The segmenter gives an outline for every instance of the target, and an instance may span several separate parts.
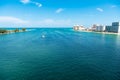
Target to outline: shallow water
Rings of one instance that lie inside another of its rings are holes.
[[[28,32],[0,35],[0,80],[120,80],[120,36],[118,35],[104,34],[100,34],[88,32],[76,32],[69,28],[51,28],[53,29],[47,28],[35,28],[37,29],[32,29]],[[43,34],[46,37],[42,37]]]

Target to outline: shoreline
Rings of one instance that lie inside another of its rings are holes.
[[[107,34],[109,34],[120,35],[120,33],[116,33],[110,32],[94,32],[96,33]]]
[[[85,31],[79,30],[75,30],[73,31],[84,32],[90,32],[102,34],[109,34],[120,35],[120,33],[108,32],[101,32],[89,31]]]
[[[0,35],[9,34],[15,33],[28,32],[28,30],[5,30],[5,31],[0,33]]]

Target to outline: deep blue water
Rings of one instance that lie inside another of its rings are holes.
[[[120,35],[100,34],[88,32],[76,32],[69,28],[50,28],[52,29],[46,28],[43,28],[39,29],[32,29],[28,32],[0,35],[0,80],[120,80]],[[40,37],[45,34],[45,38]]]

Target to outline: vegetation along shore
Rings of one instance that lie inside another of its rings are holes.
[[[0,32],[0,34],[6,34],[13,33],[22,32],[26,32],[27,31],[26,28],[19,29],[17,28],[13,30],[2,29],[1,27]]]

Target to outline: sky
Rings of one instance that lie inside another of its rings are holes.
[[[120,21],[120,0],[0,0],[0,27],[71,27],[74,25],[83,25],[86,27],[90,27],[94,24],[110,25],[113,23],[111,22]]]

